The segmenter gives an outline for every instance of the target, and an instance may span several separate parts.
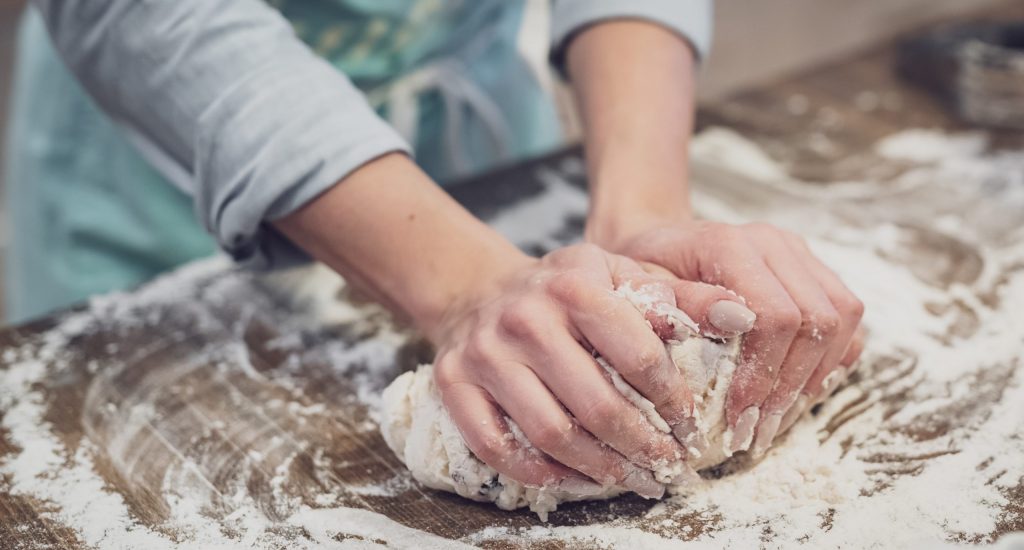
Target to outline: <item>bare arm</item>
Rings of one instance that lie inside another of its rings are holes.
[[[585,127],[585,147],[591,191],[591,210],[587,226],[588,237],[596,242],[610,242],[622,235],[631,235],[656,223],[684,219],[690,217],[690,201],[687,183],[688,147],[693,125],[694,77],[695,64],[692,50],[681,36],[653,23],[624,20],[600,24],[584,31],[572,42],[568,52],[568,67]]]
[[[713,330],[754,326],[744,340],[742,358],[729,391],[726,413],[733,435],[726,444],[728,453],[750,449],[763,454],[778,432],[785,429],[812,404],[828,395],[849,371],[861,348],[857,333],[864,306],[823,263],[814,256],[799,236],[762,223],[737,226],[694,220],[690,209],[687,174],[689,138],[693,127],[694,72],[692,51],[687,42],[666,28],[640,21],[614,21],[589,27],[568,46],[568,66],[577,94],[586,132],[585,143],[593,200],[586,230],[588,240],[611,250],[665,269],[685,281],[709,283],[676,292],[681,309],[695,306],[709,313],[704,326]],[[756,317],[730,303],[707,305],[716,298],[712,286],[724,286],[743,296]]]
[[[659,431],[612,386],[581,341],[587,341],[621,371],[638,377],[667,372],[672,363],[663,345],[637,310],[610,291],[622,283],[662,285],[630,260],[604,252],[591,244],[556,251],[540,259],[528,257],[454,202],[402,154],[392,154],[369,163],[296,212],[276,222],[276,227],[306,250],[414,321],[439,346],[434,373],[443,401],[475,454],[497,470],[532,486],[563,482],[619,484],[646,496],[659,496],[662,490],[648,471],[659,461],[680,459],[686,453],[672,437]],[[533,444],[547,454],[529,453],[506,435],[505,414],[517,422]],[[692,398],[682,385],[666,418],[678,424],[692,412]]]
[[[493,230],[471,215],[435,184],[404,154],[392,154],[374,160],[295,213],[277,221],[275,225],[292,240],[393,310],[404,314],[436,341],[439,337],[445,311],[455,302],[468,299],[465,292],[482,281],[501,278],[503,274],[534,261]]]

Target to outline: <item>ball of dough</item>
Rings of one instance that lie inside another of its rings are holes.
[[[543,519],[563,501],[609,498],[626,492],[622,487],[606,486],[600,492],[577,490],[570,486],[527,487],[499,473],[475,457],[444,407],[434,381],[432,365],[422,365],[415,371],[404,373],[391,383],[383,393],[381,432],[388,445],[410,470],[414,478],[427,487],[451,492],[476,501],[493,502],[500,508],[508,510],[528,506]],[[673,328],[673,338],[665,343],[670,356],[683,375],[694,395],[697,413],[698,431],[709,444],[698,453],[690,444],[685,463],[659,464],[653,473],[656,479],[671,488],[670,479],[677,479],[685,471],[698,470],[719,464],[730,456],[726,444],[729,437],[725,415],[725,398],[735,368],[739,350],[739,338],[722,341],[701,337],[695,323],[682,311],[664,304],[654,304],[645,293],[626,286],[615,291],[643,311],[656,310],[666,318]],[[601,359],[597,358],[618,390],[644,413],[655,428],[670,434],[669,426],[658,414],[652,404],[637,392]],[[522,434],[509,419],[513,437],[523,439]]]

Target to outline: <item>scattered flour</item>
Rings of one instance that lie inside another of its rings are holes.
[[[804,233],[813,248],[867,304],[865,323],[870,332],[863,370],[809,421],[798,425],[755,467],[721,471],[645,510],[571,526],[487,527],[453,542],[407,528],[366,508],[368,501],[404,491],[409,479],[396,471],[380,484],[333,491],[332,459],[282,435],[249,452],[237,470],[253,473],[270,458],[270,506],[248,494],[245,475],[226,487],[204,484],[203,465],[186,455],[152,487],[168,512],[156,525],[139,520],[96,467],[109,450],[86,437],[77,441],[50,424],[46,383],[70,372],[74,359],[70,342],[95,330],[116,335],[147,324],[166,326],[172,339],[175,324],[150,303],[174,303],[192,313],[188,320],[201,330],[240,336],[247,326],[226,326],[208,304],[243,303],[257,312],[274,306],[252,290],[255,283],[305,314],[281,320],[273,346],[296,379],[270,379],[300,404],[280,407],[293,417],[314,421],[331,415],[302,396],[299,367],[307,362],[301,328],[331,321],[356,325],[380,312],[330,300],[341,290],[337,282],[326,295],[328,275],[287,300],[297,283],[225,275],[229,263],[221,258],[196,263],[133,292],[95,298],[87,311],[67,315],[53,330],[3,352],[0,374],[0,435],[20,451],[0,456],[0,492],[50,503],[49,519],[73,531],[85,545],[100,548],[451,548],[504,542],[537,546],[553,539],[584,547],[631,548],[813,547],[888,548],[935,547],[936,541],[990,542],[993,534],[1024,522],[1007,508],[1012,491],[1018,507],[1024,481],[1024,377],[1020,364],[1024,340],[1024,317],[1017,308],[1024,300],[1024,153],[985,151],[979,138],[923,130],[902,132],[878,143],[877,155],[906,162],[908,169],[892,182],[851,182],[827,186],[795,181],[749,142],[725,130],[716,130],[694,140],[694,197],[701,216],[728,221],[764,220]],[[395,349],[409,339],[402,330],[377,322],[373,338],[318,348],[317,357],[357,380],[360,400],[379,407],[379,392],[394,373]],[[584,195],[552,168],[547,177],[559,200],[544,192],[498,220],[515,242],[564,243],[564,212],[579,210]],[[312,455],[311,469],[326,489],[304,501],[288,493],[295,459]],[[205,349],[228,369],[256,368],[246,354]],[[141,425],[160,420],[145,409],[113,405],[109,414],[136,415]],[[546,204],[544,228],[519,221],[537,203]],[[373,430],[373,421],[361,420],[345,429]],[[87,371],[101,374],[113,365],[90,364]],[[119,352],[142,356],[155,351],[144,347]]]

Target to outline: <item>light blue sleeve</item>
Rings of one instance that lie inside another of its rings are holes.
[[[361,93],[339,72],[308,49],[293,33],[290,24],[275,10],[259,0],[34,0],[64,61],[102,108],[122,126],[147,159],[175,184],[193,197],[198,217],[225,250],[242,263],[259,268],[289,265],[306,257],[265,223],[289,214],[368,161],[388,152],[411,150],[404,140],[372,110]]]
[[[691,44],[698,59],[704,59],[709,51],[712,34],[713,0],[553,0],[550,58],[553,64],[564,74],[564,60],[565,48],[576,34],[592,24],[612,19],[639,19],[658,23],[679,34]]]

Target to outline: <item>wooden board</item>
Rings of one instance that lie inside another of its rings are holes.
[[[374,347],[391,328],[385,321],[329,323],[322,327],[303,326],[294,302],[270,282],[232,269],[217,268],[192,272],[185,287],[143,290],[108,306],[124,308],[115,315],[93,317],[93,326],[54,348],[52,327],[75,312],[0,331],[4,365],[39,355],[54,374],[33,387],[44,395],[44,418],[70,455],[87,448],[108,493],[120,495],[135,521],[172,539],[182,536],[169,520],[167,482],[205,495],[203,514],[229,528],[233,512],[250,505],[272,520],[285,520],[296,503],[372,509],[406,526],[456,540],[490,527],[527,528],[543,524],[527,511],[506,512],[412,484],[369,420],[365,393],[399,372],[430,359],[430,348],[414,336],[397,337],[397,351]],[[727,125],[752,138],[803,180],[830,181],[865,175],[885,179],[906,167],[881,161],[871,150],[875,140],[907,127],[959,127],[929,96],[894,77],[890,50],[881,50],[710,106],[700,113],[700,125]],[[547,189],[545,178],[553,175],[581,189],[585,184],[577,150],[569,150],[458,185],[450,192],[483,219],[494,220]],[[0,548],[84,548],[76,532],[55,519],[53,504],[5,492],[0,480]],[[568,505],[551,517],[551,525],[591,525],[624,518],[650,532],[666,532],[658,520],[645,517],[653,504],[634,496],[608,502]],[[979,410],[950,410],[950,423],[930,436],[936,438],[988,410],[983,405],[999,400],[999,387],[1017,365],[997,365],[973,386],[979,393]],[[578,237],[583,221],[578,209],[567,208],[545,237],[518,243],[534,253]],[[1010,491],[996,533],[1024,529],[1024,485]],[[697,513],[677,518],[669,535],[689,540],[716,526],[716,517]],[[309,533],[282,522],[266,540],[308,540]],[[881,459],[887,468],[905,468],[909,476],[927,456]],[[22,451],[0,430],[0,461]],[[539,541],[535,547],[587,547],[586,541]],[[835,415],[833,430],[858,412],[855,403]],[[890,365],[871,365],[868,369],[896,366],[911,372],[913,361],[892,356]],[[900,374],[882,382],[860,379],[855,384],[899,386]],[[508,540],[474,539],[486,547],[510,547]],[[907,394],[894,391],[883,396],[893,407]],[[1021,136],[999,134],[1000,143],[1012,143]],[[947,285],[961,275],[943,272]]]

